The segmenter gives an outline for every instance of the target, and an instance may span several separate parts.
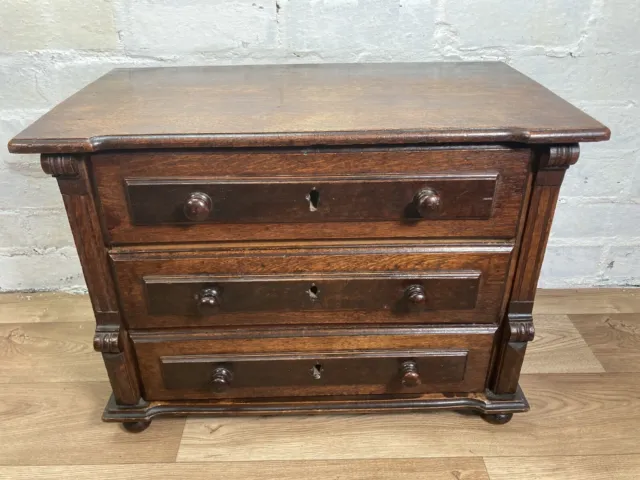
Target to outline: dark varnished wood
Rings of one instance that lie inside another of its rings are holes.
[[[136,421],[134,422],[122,422],[122,426],[127,432],[132,433],[139,433],[147,429],[150,425],[151,421]]]
[[[186,197],[179,199],[182,201],[178,204],[182,206],[182,211],[177,213],[182,213],[183,217],[182,221],[193,222],[199,222],[207,220],[210,216],[213,208],[213,203],[210,196],[206,193],[197,188],[191,188],[188,195]],[[131,209],[135,217],[137,209],[133,201],[132,202]],[[133,193],[130,188],[128,192],[131,200],[131,196],[135,194]],[[163,199],[158,203],[162,204],[166,199]],[[165,195],[169,192],[165,191]]]
[[[376,394],[381,389],[388,393],[412,393],[428,391],[439,391],[442,385],[450,385],[463,380],[467,362],[467,351],[438,351],[416,350],[411,351],[315,352],[311,354],[229,355],[225,356],[207,355],[191,356],[187,355],[162,357],[160,361],[164,387],[180,398],[189,394],[184,391],[197,391],[216,398],[226,398],[254,396],[321,395],[325,392],[347,392],[356,388],[358,393],[365,393],[367,389]]]
[[[147,400],[176,399],[200,399],[213,397],[211,379],[217,367],[229,370],[228,387],[214,394],[223,398],[367,394],[483,391],[495,326],[461,328],[367,329],[351,330],[347,336],[341,329],[315,329],[313,333],[282,329],[273,331],[270,336],[255,337],[249,329],[240,334],[235,331],[172,333],[134,331],[132,335],[141,368],[142,379]],[[402,382],[402,364],[407,361],[415,361],[422,381],[414,387],[405,387]],[[318,378],[314,377],[314,368],[319,369]]]
[[[499,413],[495,414],[491,413],[489,414],[483,414],[483,418],[489,423],[497,425],[503,425],[507,423],[512,420],[513,414],[511,413]]]
[[[88,157],[84,156],[54,155],[42,155],[41,166],[45,172],[57,178],[92,303],[97,325],[94,341],[94,348],[102,354],[115,397],[120,404],[136,404],[141,396],[136,363],[127,334],[124,328],[107,254],[103,239],[99,216],[90,183]]]
[[[237,416],[258,415],[262,416],[281,415],[356,414],[424,412],[442,410],[469,410],[484,414],[499,415],[529,411],[529,405],[520,388],[515,395],[508,398],[495,398],[484,393],[432,394],[421,394],[413,396],[382,395],[360,396],[339,395],[335,396],[261,399],[212,399],[208,401],[156,401],[130,408],[124,408],[116,403],[112,396],[104,411],[102,419],[108,422],[139,421],[148,421],[159,416],[214,415],[225,416]]]
[[[262,239],[266,240],[395,237],[415,238],[438,237],[480,237],[513,238],[527,178],[530,153],[528,149],[494,146],[445,148],[440,147],[397,149],[320,149],[304,151],[280,151],[134,152],[130,154],[102,154],[94,156],[95,178],[107,229],[113,243],[181,242]],[[193,193],[208,194],[213,206],[200,221],[189,221],[184,212],[185,204]],[[428,186],[439,193],[439,207],[417,210],[414,197]],[[310,197],[315,188],[318,204],[313,206]]]
[[[499,311],[511,246],[444,245],[380,247],[358,244],[348,247],[341,244],[333,246],[303,246],[258,249],[247,247],[146,252],[111,253],[122,303],[128,314],[128,324],[134,328],[221,326],[226,325],[328,324],[433,323],[495,323]],[[220,287],[220,306],[209,312],[197,310],[201,288]],[[412,293],[405,290],[416,283],[424,286],[424,303],[411,304],[404,299]],[[311,298],[313,284],[319,289],[317,301]]]
[[[427,310],[471,310],[475,308],[481,277],[480,271],[463,271],[406,273],[393,272],[374,274],[353,273],[334,275],[329,274],[256,276],[176,276],[156,277],[148,276],[143,279],[149,315],[215,316],[221,313],[292,312],[320,311],[327,312],[360,310],[365,311],[379,311],[386,310],[398,315]],[[205,319],[203,323],[215,323],[215,319]]]
[[[491,216],[498,173],[463,175],[432,175],[407,177],[390,175],[342,178],[320,177],[284,177],[249,179],[228,179],[211,181],[168,179],[135,179],[126,181],[126,192],[133,225],[159,225],[209,223],[247,224],[393,221],[412,224],[421,220],[486,219]]]
[[[526,225],[522,236],[513,284],[505,319],[502,328],[501,342],[497,352],[498,356],[496,366],[491,383],[491,389],[498,394],[515,394],[528,342],[534,339],[534,331],[532,312],[535,293],[560,189],[565,172],[569,167],[577,162],[579,155],[579,145],[559,145],[548,148],[542,148],[537,151],[535,180],[527,213]]]
[[[482,413],[488,421],[501,425],[529,407],[517,384],[527,346],[535,334],[531,308],[558,195],[566,169],[578,160],[578,141],[607,140],[610,130],[514,70],[499,63],[436,64],[315,65],[115,70],[64,102],[9,143],[12,152],[42,152],[42,170],[58,179],[98,323],[92,345],[102,353],[114,393],[102,418],[123,423],[127,431],[143,431],[154,416],[195,414],[358,413],[468,408]]]
[[[293,65],[128,69],[115,69],[61,104],[11,141],[10,149],[15,152],[89,152],[118,149],[266,146],[285,146],[479,142],[561,143],[606,140],[611,135],[607,128],[520,73],[503,63],[456,63]]]

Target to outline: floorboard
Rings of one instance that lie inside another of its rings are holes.
[[[248,454],[253,460],[294,460],[388,458],[412,458],[478,456],[518,456],[525,452],[530,456],[620,454],[640,453],[638,430],[640,423],[640,375],[616,374],[538,374],[524,376],[522,384],[532,406],[531,413],[516,415],[510,423],[502,426],[490,425],[474,415],[446,412],[411,414],[340,416],[237,418],[188,418],[177,459],[180,463],[246,459]]]
[[[594,354],[607,372],[640,372],[640,313],[632,314],[577,315],[570,315],[571,320]]]
[[[534,316],[535,338],[527,347],[522,373],[600,373],[605,371],[603,367],[571,321],[567,315],[541,315]]]
[[[71,480],[85,480],[89,478],[134,478],[138,480],[208,480],[218,478],[229,480],[329,480],[337,479],[352,480],[426,480],[490,480],[481,458],[442,458],[440,459],[381,459],[346,461],[327,461],[233,462],[177,464],[173,463],[159,464],[70,466],[19,467],[0,467],[0,478],[22,479],[27,480],[36,479],[63,478]]]
[[[603,289],[579,289],[537,290],[534,306],[534,314],[585,314],[608,313],[640,313],[640,288],[629,288],[623,289],[619,288]]]
[[[491,480],[627,480],[637,480],[640,476],[640,455],[597,455],[593,456],[562,456],[540,457],[531,458],[527,457],[489,458],[485,460]]]
[[[94,351],[92,343],[95,325],[88,322],[67,322],[63,323],[0,323],[0,384],[5,383],[62,382],[105,381],[107,377],[101,356]]]
[[[185,420],[168,418],[158,422],[144,432],[135,435],[124,432],[118,424],[102,424],[100,417],[106,401],[110,393],[110,385],[106,382],[71,383],[4,384],[0,389],[0,465],[57,465],[162,462],[171,462],[175,460]]]
[[[511,423],[503,426],[488,425],[475,414],[447,413],[379,415],[157,419],[148,430],[136,435],[124,432],[117,424],[104,424],[99,420],[110,391],[101,357],[92,348],[94,322],[88,296],[53,293],[23,294],[0,294],[0,479],[81,478],[191,479],[223,477],[227,479],[404,479],[499,480],[508,479],[619,480],[640,479],[640,290],[624,289],[539,291],[534,316],[537,337],[528,347],[521,384],[531,404],[531,413],[515,415]]]
[[[90,300],[88,296],[53,292],[41,292],[37,293],[10,293],[0,294],[0,323],[30,323],[53,322],[87,322],[94,323],[94,318]]]

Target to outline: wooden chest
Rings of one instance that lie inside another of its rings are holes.
[[[497,424],[529,408],[517,383],[527,344],[534,336],[532,304],[559,190],[566,169],[578,159],[578,142],[607,140],[610,130],[501,62],[430,64],[312,65],[136,69],[116,69],[61,104],[10,142],[11,152],[42,154],[43,171],[57,177],[82,264],[97,323],[94,346],[103,356],[113,390],[103,420],[122,422],[129,431],[140,431],[157,415],[215,414],[219,415],[415,411],[446,408],[475,410]]]

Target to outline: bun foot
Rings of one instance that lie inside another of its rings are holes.
[[[139,433],[147,429],[152,421],[137,421],[135,422],[123,422],[122,427],[127,431],[131,433]]]
[[[498,425],[502,425],[508,423],[512,419],[513,415],[512,413],[501,413],[497,414],[482,414],[483,419],[489,423]]]

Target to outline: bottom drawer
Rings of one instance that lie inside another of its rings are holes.
[[[278,331],[209,332],[167,333],[131,332],[135,347],[147,400],[231,398],[377,394],[412,394],[436,392],[480,392],[484,390],[495,330],[492,326],[473,328],[403,328],[366,330],[316,330],[312,332]]]

